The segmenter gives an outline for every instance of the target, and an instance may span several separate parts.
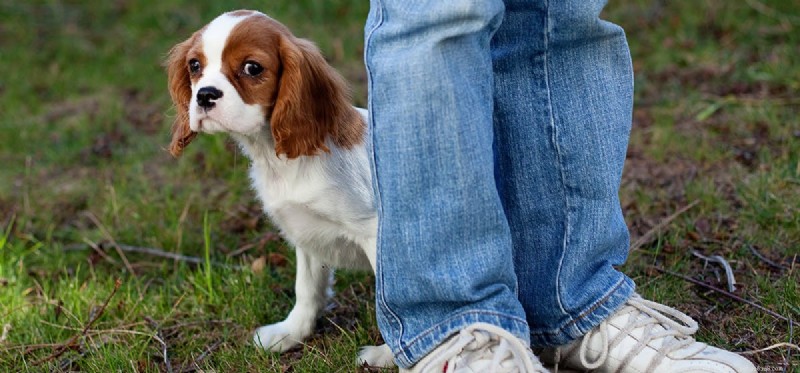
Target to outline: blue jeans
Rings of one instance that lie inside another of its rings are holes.
[[[629,51],[622,28],[598,19],[605,2],[580,0],[559,1],[373,0],[365,29],[374,181],[379,213],[376,305],[379,326],[399,365],[408,368],[454,333],[475,322],[498,325],[534,346],[561,345],[582,336],[624,303],[634,290],[634,282],[613,267],[625,261],[630,241],[617,196],[630,132],[633,82]]]

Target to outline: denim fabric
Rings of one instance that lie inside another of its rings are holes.
[[[625,261],[629,238],[619,204],[618,191],[631,123],[632,73],[628,48],[621,28],[598,19],[605,2],[572,0],[549,4],[545,1],[373,0],[365,29],[374,184],[379,214],[376,306],[379,326],[399,365],[408,368],[453,333],[475,322],[486,322],[502,327],[535,346],[563,344],[581,336],[613,312],[633,291],[633,281],[612,267]]]

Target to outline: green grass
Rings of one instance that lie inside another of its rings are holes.
[[[0,108],[0,306],[0,371],[78,370],[83,371],[166,371],[163,349],[173,370],[336,372],[357,370],[352,364],[358,346],[380,341],[374,318],[372,276],[361,273],[340,273],[334,306],[319,323],[319,332],[301,349],[282,355],[263,353],[248,345],[254,327],[283,318],[293,302],[293,253],[288,246],[275,238],[248,185],[246,160],[224,136],[201,136],[180,160],[172,160],[165,151],[172,113],[161,63],[170,47],[231,6],[211,1],[0,2]],[[742,352],[800,339],[790,335],[788,325],[752,307],[653,269],[658,267],[723,287],[709,266],[692,256],[689,249],[727,257],[735,271],[739,296],[757,302],[787,318],[800,319],[799,263],[800,235],[800,7],[788,1],[709,1],[700,3],[627,0],[610,3],[604,17],[626,28],[636,69],[636,104],[630,150],[622,187],[623,204],[634,241],[649,236],[622,269],[637,281],[644,296],[681,308],[701,323],[699,339]],[[352,83],[357,105],[366,102],[366,82],[362,59],[366,2],[304,0],[277,2],[240,1],[236,7],[262,10],[318,44],[331,62]],[[154,248],[200,258],[198,264],[115,250],[115,244]],[[790,352],[784,347],[749,356],[761,367],[783,367]],[[658,228],[659,221],[695,201],[696,205]],[[750,246],[780,266],[774,268],[753,254]],[[250,269],[259,257],[268,264],[262,271]],[[791,358],[792,369],[800,368],[800,351]],[[73,349],[58,350],[73,339]]]

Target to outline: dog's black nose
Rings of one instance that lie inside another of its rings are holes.
[[[219,99],[223,96],[223,92],[212,86],[208,86],[199,89],[196,96],[198,105],[203,108],[208,109],[212,108],[216,103],[214,101]]]

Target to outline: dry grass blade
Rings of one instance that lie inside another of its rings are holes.
[[[790,348],[796,350],[800,353],[800,346],[791,343],[784,342],[780,343],[777,343],[767,347],[761,349],[753,350],[738,352],[739,354],[750,355],[759,353],[773,350],[779,348]]]
[[[695,200],[690,203],[664,219],[640,237],[632,244],[630,248],[630,252],[637,250],[642,246],[647,243],[651,241],[655,235],[668,225],[679,216],[699,204],[699,200]]]
[[[95,214],[89,212],[84,213],[96,226],[101,232],[113,245],[122,259],[127,269],[131,275],[136,276],[136,273],[127,258],[124,253],[114,239],[107,228],[100,221]]]

